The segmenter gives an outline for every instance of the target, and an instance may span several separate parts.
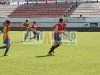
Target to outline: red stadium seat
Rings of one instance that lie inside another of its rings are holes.
[[[7,16],[10,18],[14,17],[17,18],[15,17],[20,18],[29,18],[42,17],[60,17],[64,15],[64,14],[68,12],[69,9],[70,11],[70,6],[72,5],[67,4],[69,5],[65,4],[61,5],[62,4],[55,4],[51,5],[47,4],[49,5],[43,4],[40,4],[36,5],[32,6],[34,5],[21,5],[14,10],[10,15]]]

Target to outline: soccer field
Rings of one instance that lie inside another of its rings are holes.
[[[8,53],[9,56],[3,56],[5,49],[0,49],[0,75],[100,75],[100,33],[98,32],[77,32],[77,44],[75,45],[67,45],[63,44],[55,50],[55,52],[53,56],[47,56],[47,54],[52,45],[47,45],[23,44],[23,32],[21,31],[11,31],[10,33],[11,45],[10,49]],[[0,35],[0,46],[2,46],[2,35]],[[38,40],[37,42],[39,42]]]

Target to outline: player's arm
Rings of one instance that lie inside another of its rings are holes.
[[[67,20],[63,22],[63,29],[65,29],[66,25],[66,23],[69,21]]]
[[[2,31],[3,34],[6,34],[6,28],[5,25]]]
[[[69,21],[67,20],[62,23],[67,23]]]
[[[23,26],[25,26],[25,23],[23,23]]]
[[[1,33],[5,32],[2,30],[4,29],[0,30],[0,34]]]
[[[29,21],[28,26],[30,29],[30,23]]]
[[[52,28],[53,32],[55,30],[56,26],[55,24]]]
[[[30,30],[33,30],[33,24],[30,28]]]
[[[67,36],[67,33],[66,35],[65,30],[63,30],[60,32]]]
[[[52,27],[52,30],[54,30],[54,27]]]
[[[36,23],[36,28],[38,28],[38,25]]]
[[[3,33],[3,28],[1,31],[0,29],[0,34]]]
[[[63,27],[61,32],[65,35],[67,36],[67,33],[66,35],[65,30],[66,24],[63,24]]]
[[[29,28],[32,29],[32,26]]]
[[[63,30],[65,31],[66,24],[63,25]]]
[[[3,30],[0,30],[0,34],[3,33]]]
[[[4,28],[5,30],[6,22],[3,22],[3,28],[0,32],[0,33],[4,33],[5,32]]]

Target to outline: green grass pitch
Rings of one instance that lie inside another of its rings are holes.
[[[100,33],[98,32],[77,32],[77,45],[66,45],[62,44],[60,47],[55,50],[55,54],[52,56],[46,56],[48,52],[51,47],[51,45],[38,45],[30,44],[26,45],[21,42],[23,39],[22,33],[24,32],[18,31],[12,31],[14,32],[10,32],[11,45],[10,49],[8,53],[9,56],[2,56],[5,50],[6,49],[0,49],[0,75],[100,75]],[[2,35],[0,35],[0,46],[2,46]]]

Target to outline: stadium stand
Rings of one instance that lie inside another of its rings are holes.
[[[57,1],[55,0],[38,0],[41,1]]]
[[[17,6],[13,5],[14,6],[10,5],[0,5],[0,18],[4,18],[9,17],[7,16],[11,14],[9,13],[11,13],[19,6],[15,5]]]
[[[13,13],[12,11],[8,16],[10,18],[35,18],[40,17],[38,18],[43,17],[63,17],[72,7],[72,5],[70,4],[62,4],[64,5],[60,4],[35,4],[33,5],[21,5],[14,10],[13,9]]]
[[[82,3],[75,9],[77,10],[73,10],[75,11],[69,16],[71,17],[100,17],[100,10],[99,6],[100,8],[100,3]],[[80,15],[81,15],[82,16],[80,16]]]

